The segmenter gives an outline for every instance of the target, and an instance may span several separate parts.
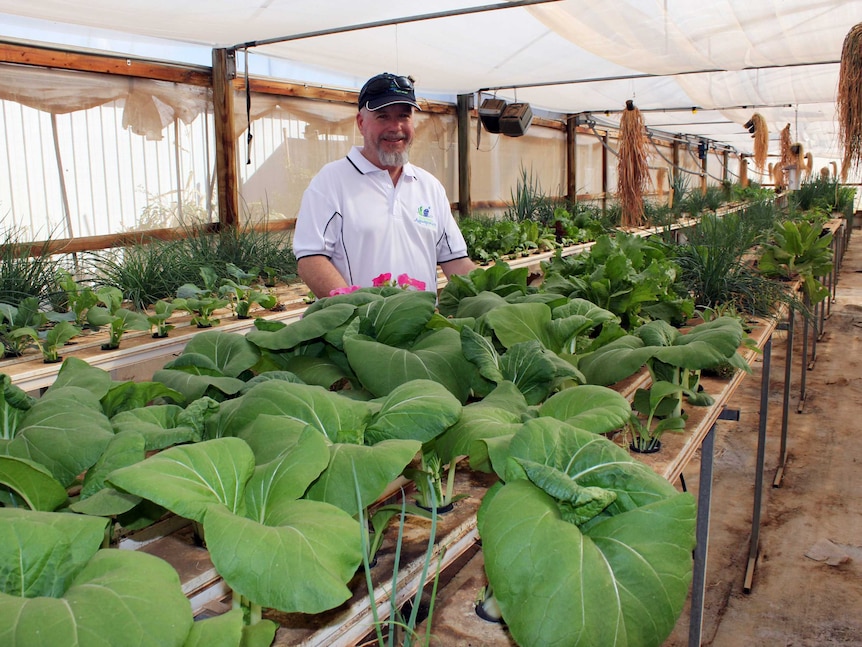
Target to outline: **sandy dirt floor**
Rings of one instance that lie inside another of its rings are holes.
[[[862,443],[857,435],[862,429],[862,243],[859,229],[854,233],[841,266],[834,299],[816,345],[813,366],[809,361],[802,401],[802,327],[797,317],[788,420],[788,459],[779,488],[772,485],[780,459],[780,439],[787,332],[779,331],[774,334],[770,373],[769,408],[759,548],[749,592],[744,592],[752,527],[756,454],[762,361],[733,397],[730,406],[740,411],[739,422],[721,421],[717,427],[705,600],[701,644],[717,647],[789,647],[862,646]],[[689,612],[687,608],[664,647],[681,647],[689,644]],[[690,490],[697,490],[697,466],[692,466],[684,475]]]

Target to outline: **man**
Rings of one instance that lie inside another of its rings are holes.
[[[299,276],[317,297],[326,297],[334,290],[354,285],[368,288],[379,275],[390,274],[393,278],[405,274],[424,285],[426,290],[436,291],[438,263],[446,276],[469,273],[475,266],[468,256],[465,241],[454,219],[442,184],[428,172],[409,163],[408,156],[414,135],[413,110],[418,109],[412,79],[383,72],[369,79],[360,91],[356,124],[364,139],[364,147],[353,147],[345,158],[327,164],[311,182],[302,199],[293,242]]]

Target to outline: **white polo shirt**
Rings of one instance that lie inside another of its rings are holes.
[[[437,264],[468,256],[466,244],[453,216],[442,184],[428,172],[411,164],[406,164],[397,184],[393,185],[388,171],[377,167],[364,157],[359,147],[353,147],[346,157],[325,165],[313,179],[303,196],[293,239],[293,249],[297,259],[315,255],[327,256],[350,285],[371,286],[375,277],[390,272],[393,280],[403,273],[425,282],[426,290],[437,291]]]

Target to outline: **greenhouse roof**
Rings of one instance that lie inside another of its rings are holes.
[[[0,0],[0,37],[210,66],[212,47],[246,49],[250,73],[316,85],[357,89],[367,77],[384,70],[414,76],[419,96],[454,101],[455,95],[484,91],[510,101],[528,102],[537,112],[586,114],[589,121],[612,124],[629,99],[643,112],[647,126],[663,132],[710,139],[750,154],[754,141],[744,125],[756,111],[767,119],[771,140],[777,140],[781,129],[790,123],[792,136],[819,160],[840,158],[835,101],[843,40],[853,25],[862,21],[862,0],[820,0],[532,0],[493,4],[455,0],[383,2],[379,0],[317,0],[311,3],[282,0],[233,1],[219,0],[150,0],[146,3],[117,0],[90,0],[84,5],[63,0]],[[241,72],[246,59],[240,52],[236,61]]]

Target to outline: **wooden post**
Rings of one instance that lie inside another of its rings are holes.
[[[238,178],[236,156],[237,152],[233,115],[234,100],[231,79],[235,77],[235,49],[215,48],[212,55],[212,87],[213,95],[216,166],[216,176],[218,192],[219,223],[223,227],[237,226],[239,222]]]
[[[470,131],[471,127],[470,112],[472,101],[472,94],[458,94],[457,99],[458,152],[458,219],[471,217],[471,172],[470,149]]]
[[[602,137],[603,146],[602,147],[602,176],[601,180],[602,200],[602,212],[607,211],[608,195],[608,144],[609,138],[607,130]]]
[[[577,127],[578,121],[577,116],[569,115],[566,121],[566,194],[568,200],[572,203],[577,202]]]

